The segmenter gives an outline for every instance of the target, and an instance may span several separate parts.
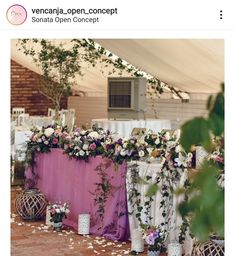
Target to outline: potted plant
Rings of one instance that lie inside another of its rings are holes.
[[[60,203],[56,203],[52,204],[49,204],[48,209],[49,210],[51,219],[49,220],[52,222],[53,228],[57,231],[61,231],[62,227],[62,222],[65,217],[66,219],[69,212],[70,212],[69,207],[67,203],[62,204]]]
[[[165,235],[163,231],[158,227],[151,226],[147,226],[144,230],[144,236],[145,240],[148,245],[148,256],[156,256],[160,255],[160,252],[164,252],[166,249],[164,245],[165,237]]]

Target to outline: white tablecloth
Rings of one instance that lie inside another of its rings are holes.
[[[23,161],[25,158],[26,142],[29,141],[30,136],[31,138],[32,132],[29,130],[19,130],[21,129],[16,127],[15,132],[15,136],[14,151],[15,155],[14,157],[16,160]]]
[[[44,126],[45,127],[49,125],[51,125],[53,120],[51,116],[30,116],[26,117],[21,119],[23,120],[19,120],[19,124],[24,126],[27,127],[31,128],[34,127],[40,127]],[[21,118],[20,116],[19,118]]]
[[[161,164],[156,162],[149,164],[145,162],[137,162],[138,166],[137,168],[139,173],[140,178],[146,178],[147,175],[152,177],[148,182],[153,183],[161,170]],[[151,225],[157,226],[162,223],[164,219],[163,220],[162,212],[160,208],[160,203],[162,199],[161,193],[157,192],[153,202],[151,204],[151,218],[152,216]],[[144,203],[146,198],[145,195],[148,190],[149,186],[150,185],[142,183],[137,185],[137,189],[140,194],[141,203],[140,205],[144,208]],[[187,233],[183,247],[184,253],[185,251],[185,256],[191,255],[192,245],[193,245],[193,241]],[[139,228],[139,223],[135,215],[137,212],[134,211],[134,213],[130,214],[129,217],[130,230]],[[170,224],[170,230],[167,242],[177,240],[179,230],[172,227],[173,223]],[[126,183],[127,185],[127,198],[129,199],[129,195],[128,192],[132,185],[131,172],[130,168],[131,162],[128,167]],[[141,219],[143,223],[147,223],[146,220],[146,215],[143,208],[141,215]],[[178,214],[176,221],[176,225],[179,227],[182,222],[181,218]],[[128,200],[128,212],[130,213],[134,210],[129,200]],[[172,216],[173,221],[174,216]]]
[[[99,127],[104,129],[105,130],[110,130],[111,132],[116,133],[121,137],[128,137],[130,136],[133,129],[134,128],[145,128],[150,129],[155,132],[159,132],[163,129],[171,129],[171,124],[170,120],[156,119],[136,120],[118,120],[98,119],[93,119],[91,123],[92,123],[92,125],[96,124]]]

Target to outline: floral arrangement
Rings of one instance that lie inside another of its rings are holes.
[[[62,222],[63,218],[67,218],[68,213],[70,212],[69,207],[67,203],[62,204],[60,203],[53,203],[55,204],[50,204],[48,207],[50,213],[50,217],[51,217],[50,221],[56,223]]]
[[[137,138],[132,136],[130,139],[125,138],[121,138],[114,142],[110,142],[106,141],[105,146],[105,155],[107,158],[111,158],[115,163],[121,164],[125,161],[127,162],[133,160],[138,160],[140,159],[148,156],[148,152],[147,150],[146,143],[141,143],[141,142],[137,140]]]
[[[35,128],[31,129],[33,133],[30,139],[27,143],[26,156],[26,163],[32,167],[32,170],[35,163],[35,152],[44,153],[50,152],[51,147],[52,148],[58,148],[63,147],[63,143],[70,138],[70,136],[65,128],[57,125],[58,124],[56,124],[45,127],[43,127],[40,129]]]
[[[148,245],[148,250],[151,251],[158,251],[163,252],[165,249],[164,240],[165,242],[165,236],[164,232],[160,230],[161,229],[153,226],[147,226],[143,231],[143,237]]]
[[[214,141],[214,147],[215,147],[214,151],[210,154],[208,156],[207,160],[214,162],[218,167],[221,171],[224,171],[224,138],[222,137],[215,137],[213,143]]]
[[[103,155],[105,150],[104,151],[104,146],[108,141],[112,142],[113,141],[111,133],[108,131],[105,132],[103,129],[94,129],[96,128],[85,130],[78,128],[78,130],[77,128],[73,134],[72,133],[71,139],[69,144],[65,150],[65,154],[66,153],[71,157],[78,159],[88,160],[90,156],[92,156]]]
[[[213,143],[214,141],[214,151],[211,152],[206,158],[209,163],[210,164],[214,165],[215,164],[217,166],[218,172],[216,173],[218,184],[220,188],[224,188],[225,173],[224,158],[224,137],[222,136],[220,137],[215,137]]]

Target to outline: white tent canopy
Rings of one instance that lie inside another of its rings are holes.
[[[220,39],[95,39],[96,42],[114,54],[138,68],[168,84],[190,93],[217,93],[220,89],[220,83],[224,81],[224,40]],[[75,77],[74,88],[89,93],[89,95],[97,95],[101,94],[105,95],[107,90],[107,74],[102,74],[99,67],[89,67],[84,63],[83,68],[84,77]],[[32,61],[30,57],[17,50],[17,40],[12,40],[12,59],[24,66],[40,74],[39,68]],[[55,43],[62,42],[69,43],[71,40],[54,39]]]

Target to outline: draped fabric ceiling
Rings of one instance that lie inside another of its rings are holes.
[[[224,81],[224,40],[220,39],[95,39],[93,40],[111,52],[129,63],[151,75],[155,76],[162,81],[167,83],[189,93],[217,93],[220,89],[220,83]],[[99,71],[104,67],[88,67],[86,63],[82,64],[84,77],[76,77],[74,84],[74,89],[83,91],[95,96],[101,94],[105,95],[107,90],[107,81],[108,71],[103,73]],[[40,74],[39,68],[34,64],[29,56],[25,56],[22,52],[17,50],[17,40],[12,40],[11,56],[13,60],[26,67]],[[70,45],[70,40],[66,39],[53,39],[54,43],[65,42]]]

